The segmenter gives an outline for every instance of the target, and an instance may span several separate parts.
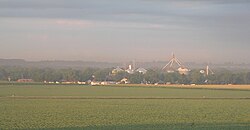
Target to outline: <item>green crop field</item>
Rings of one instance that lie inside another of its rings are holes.
[[[57,85],[0,85],[0,129],[104,129],[108,130],[113,129],[149,129],[147,130],[156,129],[209,129],[213,130],[230,129],[250,129],[250,90],[244,90],[191,89],[177,88],[137,87],[119,87],[97,86]]]

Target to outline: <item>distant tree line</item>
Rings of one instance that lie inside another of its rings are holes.
[[[99,69],[101,68],[87,68],[82,70],[69,68],[67,69],[62,69],[40,68],[13,67],[0,66],[0,80],[5,81],[12,80],[10,81],[15,81],[19,79],[32,79],[37,82],[50,81],[54,82],[57,81],[86,81],[90,80],[103,81],[113,81],[117,82],[124,78],[126,78],[132,83],[138,84],[143,83],[153,84],[157,83],[161,84],[165,83],[174,84],[250,84],[250,72],[235,72],[227,70],[221,70],[212,75],[207,76],[199,72],[201,71],[197,69],[190,72],[189,75],[181,75],[178,73],[170,73],[164,72],[160,69],[148,69],[147,74],[142,74],[138,72],[133,74],[129,74],[125,72],[120,72],[116,74],[110,74],[113,68]]]

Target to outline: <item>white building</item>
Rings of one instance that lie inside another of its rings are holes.
[[[144,74],[148,71],[146,69],[142,68],[138,68],[136,71],[140,73]]]
[[[133,74],[134,72],[133,68],[132,70],[132,65],[129,65],[129,68],[126,70],[125,71],[130,74]]]
[[[190,70],[184,67],[180,67],[179,69],[178,67],[178,71],[180,74],[187,75],[189,74]]]
[[[120,72],[121,72],[125,71],[119,67],[116,68],[112,70],[112,74],[116,74]]]
[[[120,82],[122,84],[129,84],[130,82],[127,78],[123,78]]]

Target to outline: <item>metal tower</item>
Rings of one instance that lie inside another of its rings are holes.
[[[180,61],[175,57],[174,53],[172,53],[172,57],[171,60],[161,69],[163,70],[167,68],[169,69],[173,69],[171,71],[174,69],[173,66],[175,62],[179,67],[182,67],[182,65]],[[168,69],[168,71],[169,71],[169,70]]]
[[[179,60],[179,59],[176,58],[174,54],[173,52],[171,60],[161,69],[164,70],[166,69],[168,73],[172,73],[176,71],[177,71],[181,74],[185,75],[189,75],[188,74],[190,70],[188,69],[184,66],[183,66]],[[174,64],[177,64],[178,65],[178,69],[174,68]]]
[[[206,70],[200,70],[200,73],[205,74],[207,77],[210,73],[211,74],[213,75],[214,73],[208,65],[207,65],[205,69]]]
[[[208,76],[210,72],[213,76],[214,73],[207,64],[206,69],[206,75]]]

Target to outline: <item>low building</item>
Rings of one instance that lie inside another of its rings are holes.
[[[179,69],[178,67],[178,72],[182,75],[188,75],[190,71],[190,70],[184,67],[180,67]]]
[[[116,74],[120,72],[121,72],[125,71],[119,67],[116,68],[112,70],[112,74]]]
[[[147,73],[147,70],[143,68],[138,68],[136,71],[140,73],[145,74]]]
[[[65,84],[77,84],[77,81],[63,81],[60,83]]]
[[[120,82],[122,84],[129,84],[130,82],[127,78],[123,78]]]
[[[87,83],[85,82],[78,81],[77,83],[83,85],[85,85]]]
[[[129,68],[126,70],[125,71],[130,74],[133,74],[134,72],[133,68],[132,70],[132,65],[129,65]]]
[[[102,85],[101,82],[96,81],[92,81],[90,84],[93,86]]]

